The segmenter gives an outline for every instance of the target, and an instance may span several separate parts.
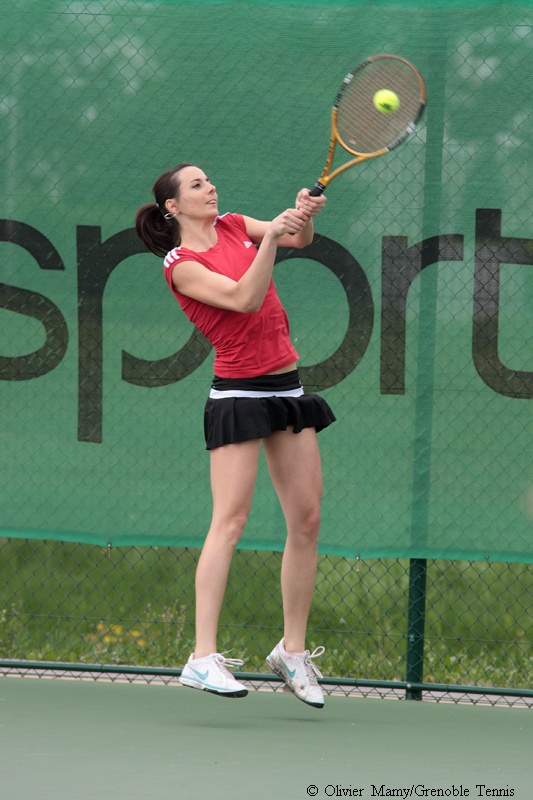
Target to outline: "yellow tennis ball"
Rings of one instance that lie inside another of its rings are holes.
[[[397,95],[393,92],[389,90],[384,89],[374,93],[373,102],[377,110],[385,114],[395,113],[400,107],[400,101]]]

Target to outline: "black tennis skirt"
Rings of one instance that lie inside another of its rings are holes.
[[[285,373],[241,379],[214,378],[209,398],[206,403],[204,415],[204,429],[207,451],[228,444],[269,437],[273,432],[292,427],[294,433],[299,433],[303,428],[313,427],[318,433],[336,420],[331,408],[322,397],[304,391],[299,379],[298,369]]]

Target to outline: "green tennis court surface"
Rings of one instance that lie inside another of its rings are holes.
[[[533,715],[526,709],[330,697],[323,711],[312,710],[287,693],[252,692],[244,700],[229,700],[174,686],[136,685],[9,677],[0,680],[0,797],[4,800],[146,800],[265,798],[296,800],[312,797],[513,797],[519,800],[531,800],[533,783],[532,749]]]

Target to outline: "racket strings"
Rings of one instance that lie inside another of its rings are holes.
[[[345,146],[359,153],[364,154],[387,148],[406,132],[418,117],[423,101],[419,80],[414,69],[400,61],[382,59],[371,63],[356,72],[341,94],[337,107],[337,126],[338,134]],[[400,103],[399,110],[389,114],[383,114],[375,108],[373,101],[374,94],[382,88],[392,91],[398,96]]]

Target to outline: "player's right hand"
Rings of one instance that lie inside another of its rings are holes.
[[[303,228],[310,218],[308,214],[303,211],[293,208],[289,208],[273,219],[270,225],[270,233],[277,239],[285,234],[289,234],[293,235],[299,232]]]

